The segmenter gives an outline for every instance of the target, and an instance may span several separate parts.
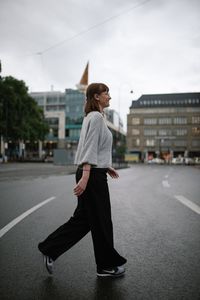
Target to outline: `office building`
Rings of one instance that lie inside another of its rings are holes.
[[[127,160],[132,161],[146,161],[155,157],[159,157],[169,161],[174,157],[182,156],[183,157],[200,157],[200,93],[179,93],[175,94],[161,94],[143,95],[137,100],[132,102],[128,116],[127,131]]]

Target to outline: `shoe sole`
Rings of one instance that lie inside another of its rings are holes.
[[[124,271],[123,273],[117,274],[112,274],[106,273],[108,274],[103,274],[97,273],[97,276],[100,277],[112,277],[112,278],[116,277],[120,277],[126,274],[125,273]]]

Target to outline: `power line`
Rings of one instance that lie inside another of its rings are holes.
[[[92,30],[96,29],[96,28],[101,26],[123,15],[128,13],[137,8],[142,6],[151,1],[152,0],[146,0],[139,3],[138,3],[131,7],[123,11],[122,12],[112,16],[107,19],[92,26],[82,31],[81,31],[73,36],[65,39],[57,43],[56,43],[49,47],[41,51],[39,51],[33,54],[34,55],[42,55],[42,54],[47,52],[55,48],[60,46],[65,43],[77,38],[82,35],[87,33]]]

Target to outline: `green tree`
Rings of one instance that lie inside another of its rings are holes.
[[[12,140],[13,142],[17,142],[20,140],[28,140],[32,141],[39,140],[44,140],[45,136],[49,132],[49,127],[44,118],[44,115],[42,110],[37,104],[34,99],[30,97],[28,93],[28,89],[24,82],[25,81],[18,80],[10,76],[1,78],[0,83],[0,134],[4,139],[5,141]]]

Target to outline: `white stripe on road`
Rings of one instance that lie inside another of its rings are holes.
[[[0,238],[16,225],[18,223],[24,219],[26,217],[32,213],[36,210],[38,209],[49,202],[55,199],[56,197],[52,196],[54,197],[49,198],[35,206],[25,212],[19,216],[9,223],[4,227],[0,230]]]
[[[200,206],[199,206],[186,198],[184,196],[180,195],[175,195],[174,197],[183,204],[188,207],[192,210],[198,214],[200,214]]]
[[[168,175],[165,175],[165,178],[168,178]]]
[[[164,180],[162,181],[163,187],[170,187],[170,185],[167,180]]]

